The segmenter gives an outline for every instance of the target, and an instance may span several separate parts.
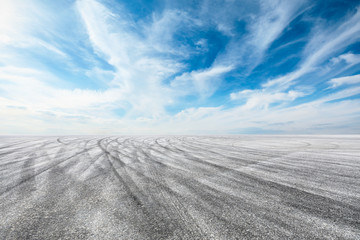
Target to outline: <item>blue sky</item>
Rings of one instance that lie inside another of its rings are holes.
[[[147,0],[122,1],[108,0],[65,0],[57,1],[35,0],[6,0],[0,2],[0,134],[217,134],[345,134],[360,133],[360,2],[339,0],[308,1],[252,0],[201,0],[197,1]]]

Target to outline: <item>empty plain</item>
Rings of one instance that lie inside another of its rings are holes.
[[[170,136],[162,137],[146,136],[95,137],[0,137],[0,239],[236,239],[360,239],[360,136]]]

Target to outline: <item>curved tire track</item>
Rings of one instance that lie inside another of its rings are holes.
[[[298,136],[207,136],[141,137],[115,137],[68,137],[0,138],[0,180],[0,239],[49,239],[54,238],[77,239],[318,239],[356,239],[360,234],[360,179],[358,175],[360,168],[360,136]]]

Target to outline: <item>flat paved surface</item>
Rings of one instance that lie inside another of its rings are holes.
[[[360,239],[360,136],[220,136],[128,137],[0,137],[0,239],[235,239]]]

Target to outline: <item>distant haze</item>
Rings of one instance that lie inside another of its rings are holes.
[[[77,134],[298,134],[360,134],[360,1],[325,0],[317,1],[296,0],[224,1],[210,0],[189,1],[155,0],[122,1],[110,0],[47,1],[33,0],[6,0],[0,2],[0,135],[21,134],[42,135]]]

